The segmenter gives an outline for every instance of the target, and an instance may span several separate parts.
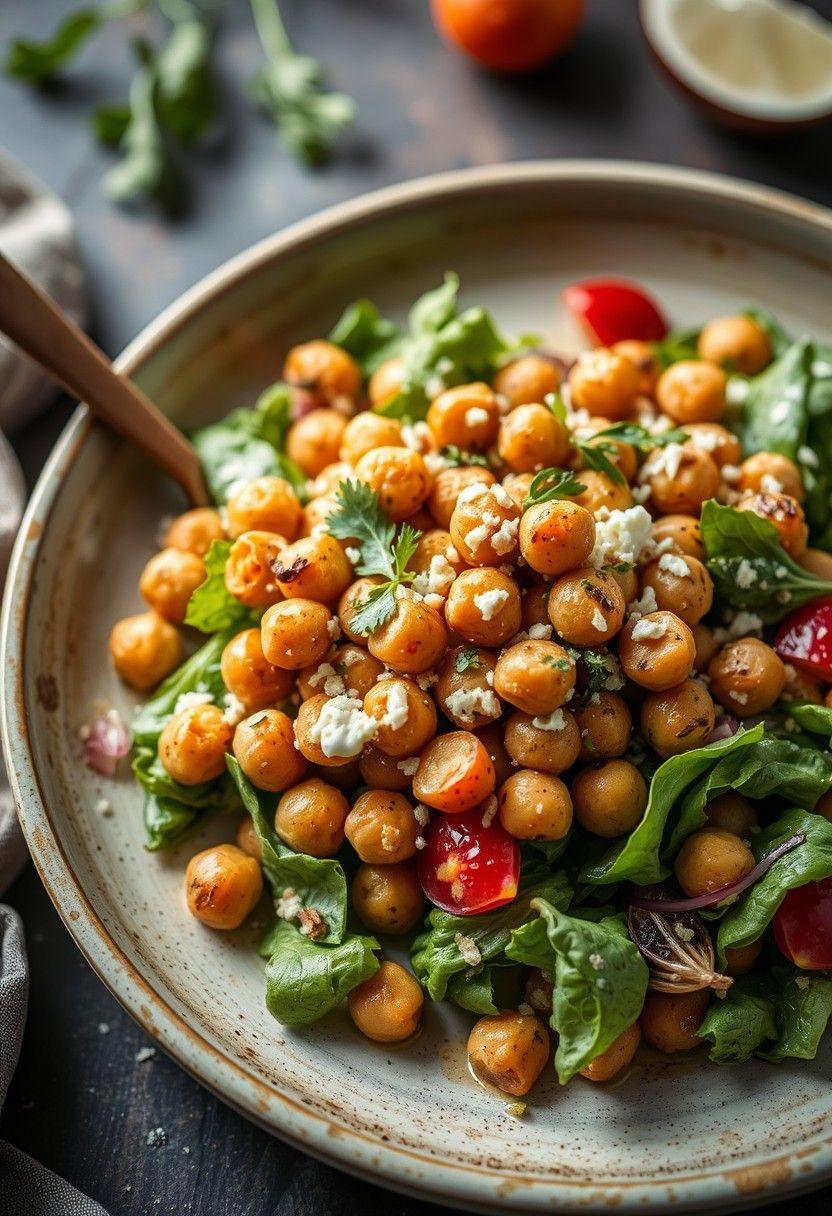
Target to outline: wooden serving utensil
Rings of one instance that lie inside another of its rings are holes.
[[[6,335],[73,396],[88,406],[94,416],[135,446],[179,483],[195,506],[208,505],[209,499],[196,453],[186,438],[130,380],[116,372],[108,358],[48,296],[0,253],[0,330]]]

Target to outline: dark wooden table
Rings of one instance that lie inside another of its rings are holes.
[[[165,305],[226,258],[294,219],[386,183],[466,165],[551,156],[616,157],[673,163],[732,173],[832,204],[832,127],[819,129],[775,143],[752,141],[704,126],[658,77],[641,40],[634,4],[625,0],[588,0],[588,16],[579,40],[566,57],[533,79],[512,81],[485,77],[452,54],[435,37],[424,0],[283,0],[284,15],[296,42],[330,64],[332,81],[357,98],[360,119],[331,165],[312,173],[287,160],[267,124],[249,109],[237,85],[257,67],[259,55],[244,0],[227,0],[220,45],[225,127],[211,147],[189,159],[192,206],[176,224],[165,224],[150,212],[119,212],[102,199],[97,185],[109,159],[91,146],[84,113],[94,101],[121,98],[130,64],[119,31],[106,31],[66,84],[49,96],[35,95],[0,79],[0,142],[65,198],[76,215],[80,249],[89,277],[93,333],[113,355]],[[329,1212],[352,1216],[378,1205],[390,1213],[424,1216],[436,1208],[388,1194],[317,1163],[262,1133],[206,1092],[160,1053],[141,1063],[135,1057],[149,1042],[110,996],[75,949],[30,866],[6,897],[26,923],[32,977],[29,1020],[19,1069],[0,1125],[0,1132],[98,1199],[116,1216],[221,1216],[302,1216]],[[1,0],[0,47],[17,32],[43,33],[72,6],[67,0]],[[63,403],[14,439],[30,481],[35,478],[71,407]],[[800,1202],[807,1216],[829,1211],[830,1191]],[[148,1147],[147,1131],[160,1126],[168,1133],[165,1146]],[[814,6],[832,17],[832,0]],[[769,1209],[786,1216],[795,1205]]]

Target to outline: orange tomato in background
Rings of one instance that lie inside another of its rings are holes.
[[[501,72],[524,72],[542,66],[565,48],[576,34],[583,15],[584,0],[431,0],[432,15],[437,28],[450,43],[484,66]]]

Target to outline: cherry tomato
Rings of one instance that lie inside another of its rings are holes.
[[[812,882],[788,892],[775,915],[773,923],[775,939],[781,952],[797,966],[807,970],[824,970],[832,967],[832,877],[816,882]]]
[[[832,599],[813,601],[794,611],[782,623],[776,636],[775,649],[783,660],[822,680],[832,683]]]
[[[607,347],[624,340],[659,341],[667,334],[668,327],[657,305],[644,290],[635,284],[621,280],[608,280],[596,279],[571,284],[562,293],[564,301],[583,326],[591,341]]]
[[[566,47],[576,34],[583,14],[584,0],[430,0],[434,23],[446,40],[485,67],[501,72],[523,72],[542,66]]]
[[[426,895],[435,905],[453,914],[468,915],[489,911],[511,901],[517,895],[520,866],[520,855],[517,841],[506,832],[497,821],[483,827],[482,810],[478,809],[451,817],[439,815],[433,817],[426,833],[426,847],[420,852],[418,865],[420,882]]]

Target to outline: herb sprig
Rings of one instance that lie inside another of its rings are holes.
[[[469,669],[478,669],[480,665],[479,655],[475,647],[467,647],[460,651],[456,656],[454,664],[455,671],[460,674]]]
[[[571,471],[553,467],[541,470],[533,478],[523,504],[523,510],[527,510],[529,507],[557,499],[572,497],[580,494],[587,488],[575,476]]]

